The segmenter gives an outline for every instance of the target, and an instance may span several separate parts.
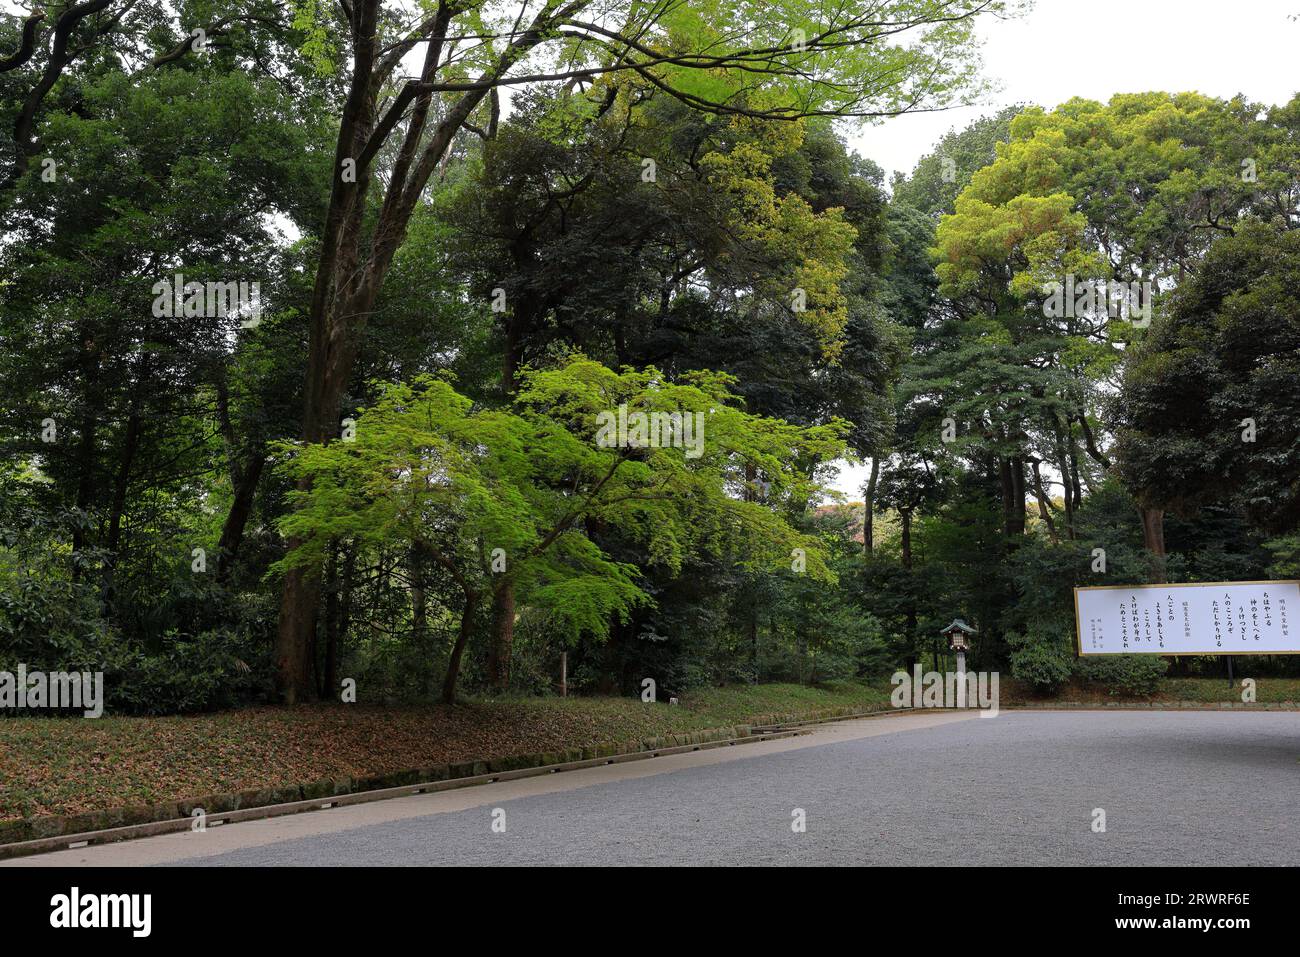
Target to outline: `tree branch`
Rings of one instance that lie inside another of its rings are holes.
[[[19,49],[9,57],[0,60],[0,73],[8,72],[17,69],[30,60],[34,52],[37,33],[40,22],[46,17],[43,11],[37,10],[31,14],[23,24],[21,39]]]

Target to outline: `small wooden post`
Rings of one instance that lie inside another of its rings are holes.
[[[560,691],[561,697],[567,697],[567,652],[562,652],[561,658],[560,681]]]

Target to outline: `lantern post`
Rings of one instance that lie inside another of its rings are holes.
[[[966,671],[965,660],[966,653],[970,646],[970,637],[978,633],[976,629],[968,625],[961,619],[955,619],[952,623],[942,630],[941,634],[948,638],[948,648],[955,653],[957,664],[957,685],[959,697],[959,707],[965,706],[965,675]]]

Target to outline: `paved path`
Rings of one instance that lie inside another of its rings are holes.
[[[1300,865],[1300,714],[1280,712],[1010,712],[989,720],[950,712],[885,717],[823,726],[813,735],[337,809],[46,855],[13,864],[378,865],[477,864],[807,864],[967,864]],[[793,809],[806,812],[806,833],[792,832]],[[1096,807],[1106,811],[1106,833],[1090,829]],[[505,833],[493,833],[494,809],[504,810]]]

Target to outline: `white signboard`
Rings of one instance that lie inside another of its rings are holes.
[[[1188,655],[1195,654],[1279,654],[1300,653],[1300,581],[1271,581],[1083,587],[1075,589],[1077,635],[1079,655],[1130,654]]]

